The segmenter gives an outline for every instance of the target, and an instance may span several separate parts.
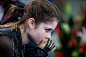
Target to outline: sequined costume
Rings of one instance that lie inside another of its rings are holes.
[[[12,49],[11,50],[12,50],[12,56],[9,56],[9,57],[23,57],[22,53],[25,54],[22,52],[22,49],[23,51],[26,51],[24,50],[24,47],[22,47],[22,37],[21,37],[21,33],[20,30],[17,28],[17,32],[16,29],[15,29],[11,31],[11,27],[8,28],[0,28],[0,36],[5,35],[7,36],[10,37],[11,40],[12,41],[11,43],[12,43]],[[33,57],[47,57],[47,53],[45,51],[39,48],[36,49],[33,55]],[[2,56],[7,57],[7,56],[5,56],[5,54],[4,55],[1,54],[3,50],[2,51],[0,50],[0,53],[1,55],[0,56],[2,55]],[[0,45],[0,49],[1,49],[1,47],[2,45]],[[0,39],[1,40],[1,39]],[[3,39],[4,40],[4,39]],[[1,43],[0,43],[1,44]],[[6,47],[6,46],[5,47]],[[6,52],[7,52],[7,51]],[[9,52],[9,51],[8,51]],[[11,54],[10,55],[11,55]]]
[[[11,38],[13,45],[13,50],[12,48],[13,52],[12,56],[17,57],[19,57],[21,53],[22,41],[21,34],[19,29],[18,28],[16,32],[16,30],[11,31],[10,28],[5,28],[7,29],[2,29],[4,30],[0,31],[0,35],[5,35]]]

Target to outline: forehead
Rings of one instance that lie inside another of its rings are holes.
[[[38,26],[41,27],[50,28],[55,29],[56,25],[57,27],[58,21],[53,21],[51,22],[46,23],[42,23]]]
[[[47,27],[52,27],[53,28],[57,26],[58,21],[51,21],[53,22],[49,22],[44,25]]]

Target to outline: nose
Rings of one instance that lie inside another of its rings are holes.
[[[47,36],[46,34],[46,38],[51,39],[51,34],[48,34]]]

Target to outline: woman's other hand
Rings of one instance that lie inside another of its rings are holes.
[[[44,38],[46,39],[43,39],[39,45],[37,46],[42,49],[48,54],[49,54],[55,50],[56,49],[55,44],[52,42],[53,41],[48,38]]]

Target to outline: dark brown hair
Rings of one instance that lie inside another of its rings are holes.
[[[38,24],[43,22],[46,23],[47,21],[53,21],[54,20],[53,17],[55,17],[57,21],[58,19],[60,19],[60,12],[59,9],[57,8],[57,6],[50,2],[45,0],[35,0],[35,1],[32,1],[28,3],[24,8],[23,16],[20,23],[26,23],[26,20],[28,20],[29,18],[34,18],[35,19],[35,24],[38,25]],[[10,8],[12,14],[15,15],[22,11],[20,9],[19,12],[18,11],[15,11],[16,8],[18,10],[19,8],[17,6],[13,6]],[[15,11],[15,12],[14,11]],[[16,13],[15,12],[16,12]],[[15,13],[15,14],[14,14]]]

